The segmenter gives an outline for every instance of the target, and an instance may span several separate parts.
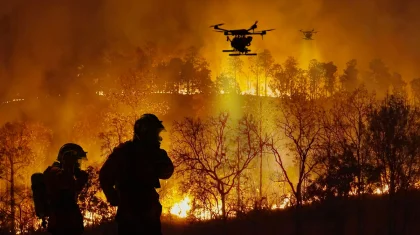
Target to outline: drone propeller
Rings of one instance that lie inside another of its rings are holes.
[[[248,30],[253,30],[253,34],[254,32],[254,31],[257,27],[258,20],[256,21],[255,22]]]
[[[223,23],[219,23],[221,24],[211,25],[210,28],[214,27],[212,28],[218,28],[216,27],[221,26],[225,24]]]

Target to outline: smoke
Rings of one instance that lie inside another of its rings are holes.
[[[123,1],[105,0],[39,0],[0,0],[0,95],[12,96],[18,93],[26,93],[44,89],[47,86],[60,86],[61,80],[66,81],[67,71],[81,64],[94,66],[103,50],[125,51],[151,40],[157,44],[161,53],[170,53],[191,45],[200,47],[211,64],[213,70],[217,70],[218,62],[228,56],[220,51],[230,47],[223,34],[213,32],[208,25],[225,22],[225,28],[248,28],[255,20],[259,20],[258,29],[277,28],[262,39],[256,36],[250,49],[260,51],[266,48],[271,50],[276,59],[281,62],[288,56],[294,56],[303,61],[315,58],[325,61],[334,61],[341,67],[349,60],[355,58],[363,65],[373,58],[381,58],[394,70],[407,74],[406,81],[420,75],[420,71],[415,65],[420,58],[419,35],[420,17],[415,10],[419,8],[419,1],[378,0],[374,1],[348,0],[339,1],[331,0],[317,1],[313,0],[285,1],[266,0],[258,1],[235,1],[205,0],[201,1],[183,0],[177,1],[155,0],[145,1],[127,0]],[[304,41],[298,29],[313,29],[320,30],[314,37],[315,41]],[[307,52],[303,57],[302,47]]]

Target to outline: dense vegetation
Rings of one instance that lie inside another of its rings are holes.
[[[64,74],[51,72],[51,81],[61,82],[48,84],[46,93],[22,95],[25,101],[3,104],[0,108],[2,113],[23,110],[24,115],[6,120],[0,129],[0,219],[1,234],[27,233],[38,228],[32,205],[29,178],[32,173],[43,170],[62,143],[72,141],[83,144],[94,160],[87,169],[91,177],[88,186],[81,194],[80,201],[88,226],[94,226],[111,221],[114,211],[101,197],[97,179],[97,171],[104,159],[116,145],[131,138],[132,122],[144,112],[153,112],[162,117],[168,129],[166,146],[177,167],[175,176],[164,183],[160,193],[166,212],[177,202],[188,196],[191,200],[188,221],[195,221],[208,218],[221,220],[216,222],[196,223],[187,228],[192,231],[209,231],[206,226],[237,231],[243,220],[258,224],[258,229],[277,229],[285,233],[293,231],[303,234],[329,229],[335,234],[372,234],[379,233],[402,234],[413,226],[409,221],[418,209],[409,205],[416,202],[417,194],[410,192],[417,189],[420,175],[420,115],[418,107],[420,99],[420,79],[414,79],[407,85],[398,73],[392,73],[380,59],[371,60],[368,71],[359,71],[356,60],[350,60],[341,73],[333,62],[310,61],[308,68],[301,68],[292,56],[283,63],[277,63],[268,50],[246,61],[237,57],[231,59],[227,68],[212,81],[209,66],[198,50],[190,47],[182,58],[157,58],[151,45],[127,57],[117,55],[104,61],[101,70],[80,66]],[[75,85],[67,87],[65,79],[71,79]],[[270,211],[277,207],[289,209],[277,212]],[[43,111],[30,113],[36,107]]]

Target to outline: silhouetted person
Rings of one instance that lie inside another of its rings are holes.
[[[159,195],[154,188],[160,188],[159,179],[167,179],[171,177],[174,171],[174,167],[165,150],[160,148],[161,139],[160,134],[164,127],[159,119],[154,114],[145,114],[135,122],[133,140],[121,144],[115,148],[101,168],[99,178],[101,187],[111,205],[118,206],[116,221],[118,225],[118,231],[119,235],[123,235],[127,234],[134,235],[140,234],[157,235],[161,235],[161,225],[160,218],[162,211],[162,207],[159,201]]]
[[[87,182],[88,178],[88,174],[80,169],[80,161],[86,158],[86,153],[81,146],[73,143],[67,143],[60,148],[57,159],[55,162],[44,171],[44,178],[51,211],[48,222],[48,231],[55,235],[77,235],[82,234],[84,229],[83,218],[79,207],[77,203],[77,199],[79,194]]]

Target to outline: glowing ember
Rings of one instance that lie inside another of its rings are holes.
[[[187,213],[189,212],[191,208],[190,203],[191,200],[187,195],[181,202],[177,203],[174,204],[170,211],[170,213],[179,217],[183,218],[187,217]]]

